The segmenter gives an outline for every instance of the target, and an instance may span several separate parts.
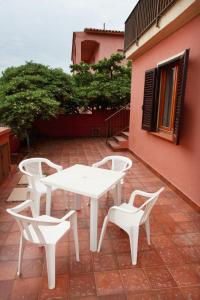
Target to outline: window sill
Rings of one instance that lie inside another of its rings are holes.
[[[174,137],[172,133],[168,133],[163,131],[159,131],[157,132],[149,132],[153,135],[156,136],[171,142],[173,143],[174,141]]]

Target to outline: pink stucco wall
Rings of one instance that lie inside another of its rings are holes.
[[[81,32],[77,32],[76,31],[75,36],[73,43],[75,44],[75,47],[72,47],[72,59],[73,63],[80,63],[81,61],[81,43],[86,40],[91,40],[95,41],[99,43],[99,46],[97,50],[94,54],[94,63],[95,63],[102,59],[106,57],[106,58],[110,57],[111,54],[116,53],[119,49],[123,50],[124,46],[124,35],[111,34],[105,33],[105,34]]]
[[[200,206],[200,43],[199,39],[200,17],[199,15],[181,28],[142,55],[133,62],[131,103],[130,132],[129,144],[130,150],[141,158],[169,181],[193,201]],[[144,84],[144,76],[145,70],[156,67],[157,63],[183,51],[183,50],[190,47],[190,52],[187,77],[184,111],[184,119],[183,126],[180,137],[180,145],[176,145],[170,142],[155,136],[141,129],[142,117],[142,111]]]

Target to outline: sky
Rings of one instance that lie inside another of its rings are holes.
[[[69,66],[71,63],[71,55],[72,37],[74,31],[82,31],[86,28],[103,28],[103,23],[105,23],[106,29],[119,30],[124,30],[124,23],[137,2],[137,0],[0,0],[0,72],[11,66],[17,66],[31,60],[34,62],[40,63],[54,67],[62,68],[65,72],[69,72]]]

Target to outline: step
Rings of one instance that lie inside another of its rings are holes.
[[[128,147],[122,146],[121,147],[120,143],[119,143],[115,140],[111,139],[109,140],[108,140],[107,144],[111,147],[113,151],[124,151],[128,150]]]
[[[122,135],[128,138],[129,138],[129,131],[122,131],[121,134]]]
[[[119,142],[127,142],[127,138],[125,138],[125,137],[121,135],[116,135],[118,136],[113,136],[114,139]]]
[[[123,136],[119,135],[118,136],[114,136],[112,137],[113,139],[114,140],[119,144],[121,148],[128,148],[128,143],[129,145],[128,140],[128,139]]]

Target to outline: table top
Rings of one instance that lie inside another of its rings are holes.
[[[116,184],[124,177],[125,173],[106,169],[99,168],[78,164],[73,165],[73,166],[53,174],[42,179],[42,182],[48,186],[52,186],[82,195],[87,196],[93,198],[99,198],[105,193],[113,186]]]

